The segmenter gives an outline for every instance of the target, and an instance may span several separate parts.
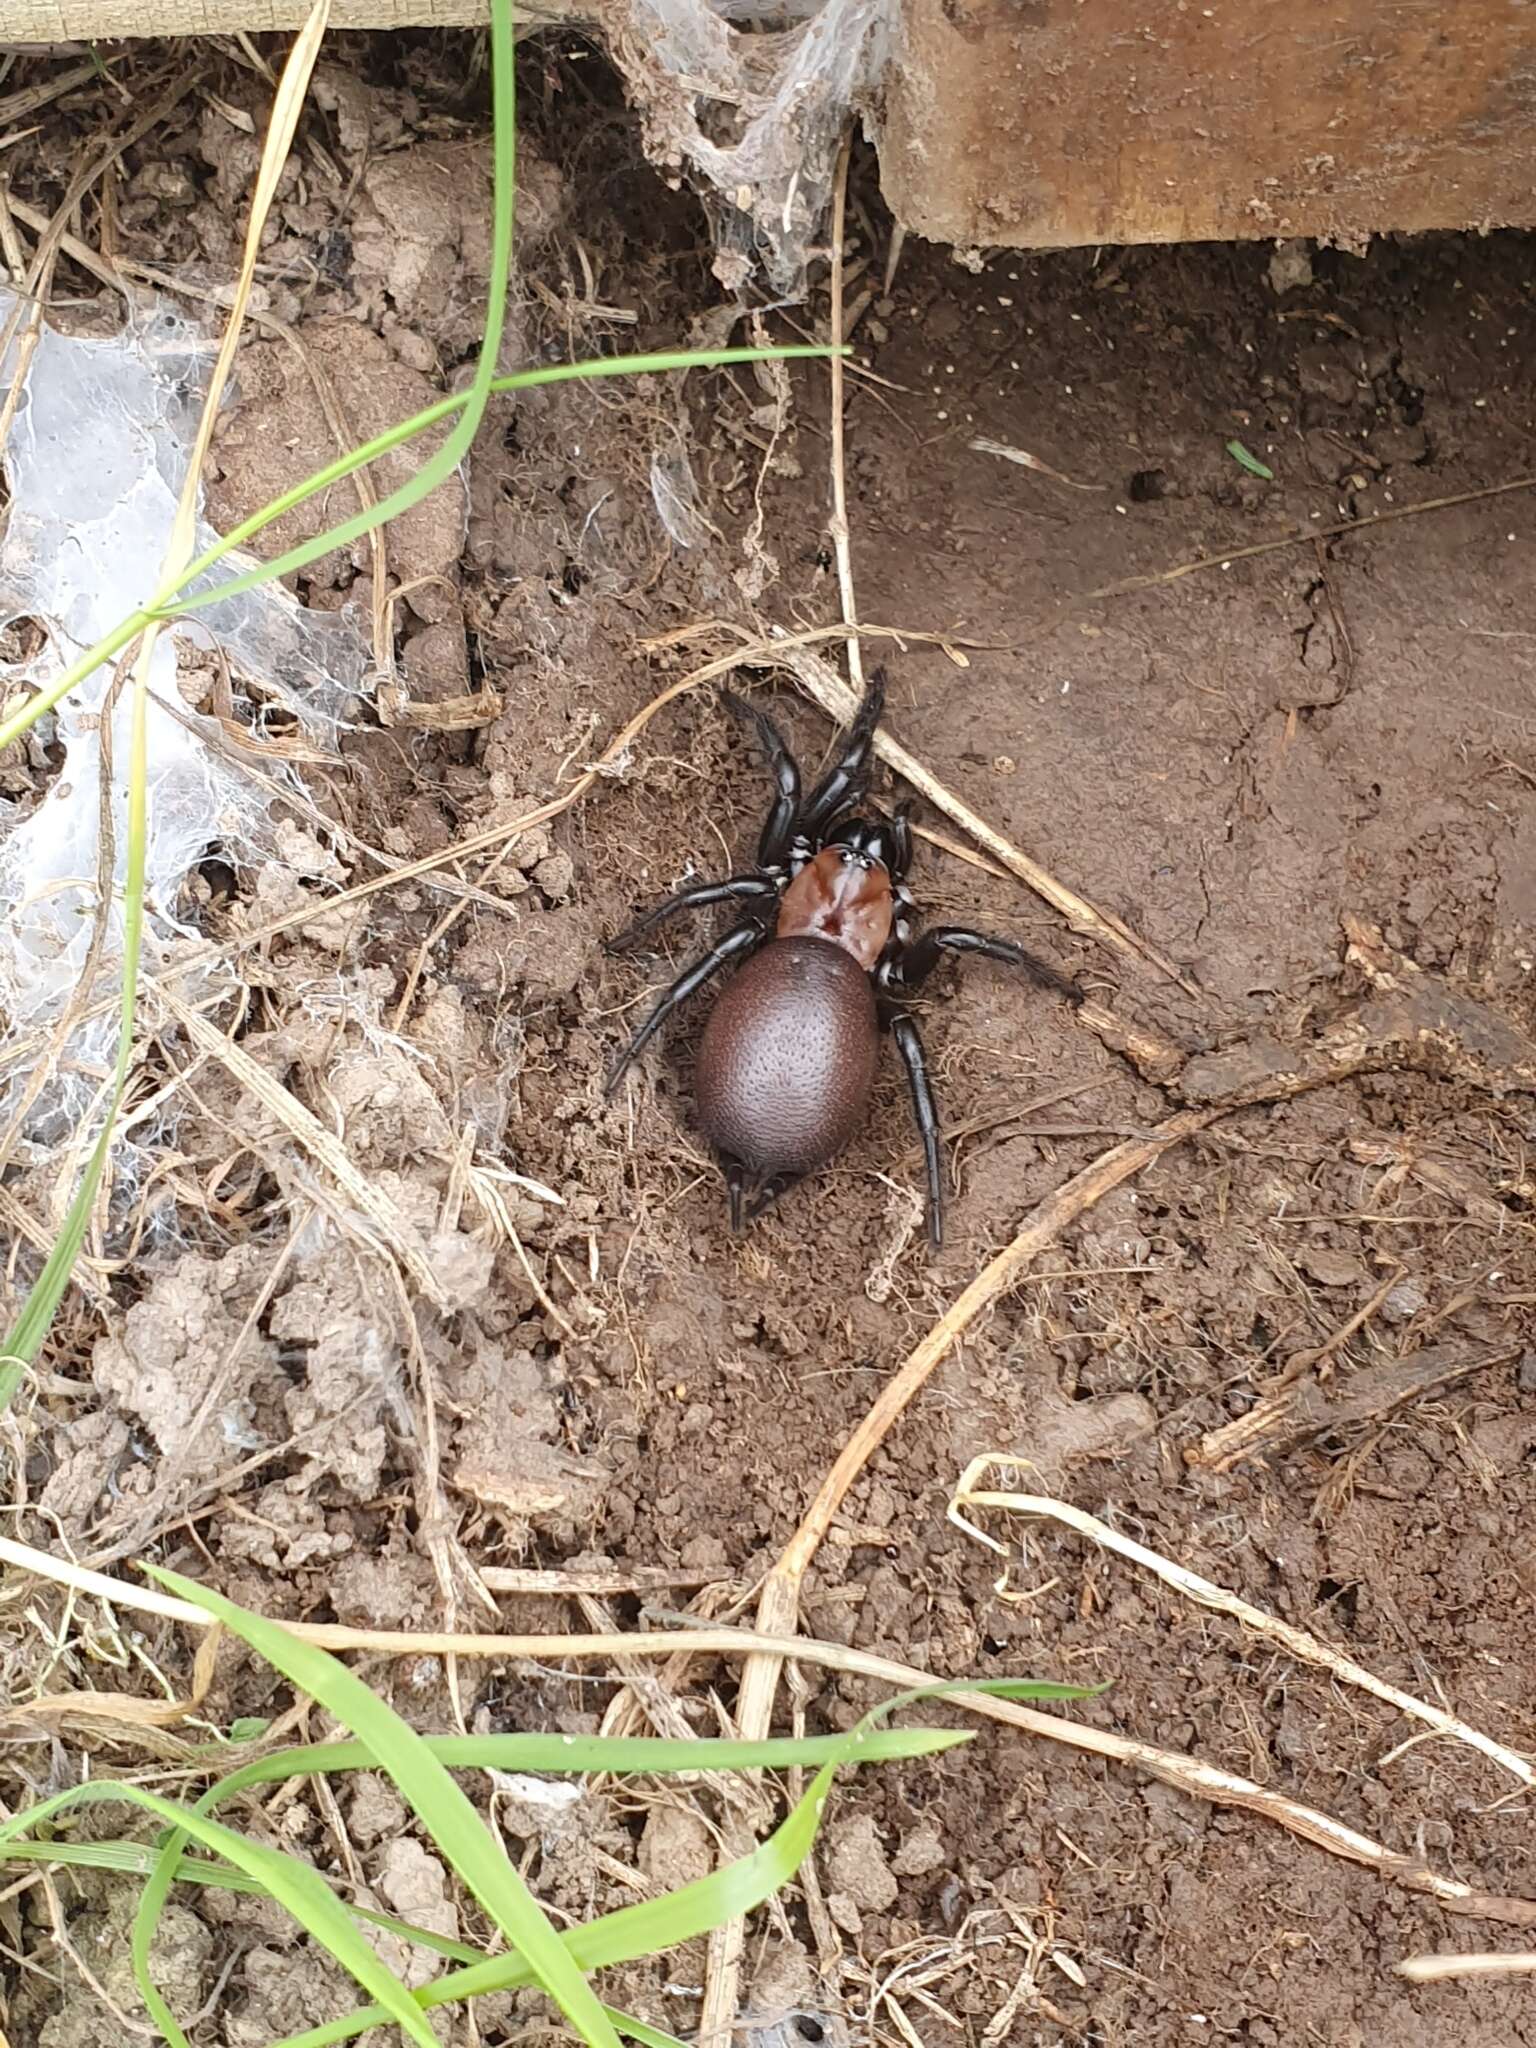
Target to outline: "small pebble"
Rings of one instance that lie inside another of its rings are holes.
[[[1427,1307],[1427,1297],[1421,1286],[1413,1279],[1405,1279],[1392,1288],[1383,1300],[1381,1313],[1385,1319],[1392,1322],[1406,1322]]]

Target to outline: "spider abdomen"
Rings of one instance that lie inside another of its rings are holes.
[[[697,1113],[704,1132],[719,1153],[764,1176],[807,1173],[827,1163],[851,1138],[863,1122],[877,1066],[879,1039],[876,1004],[869,976],[842,946],[820,937],[777,938],[750,958],[719,995],[705,1030],[696,1066]]]

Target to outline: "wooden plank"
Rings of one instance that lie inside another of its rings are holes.
[[[900,19],[880,138],[883,187],[897,217],[920,234],[962,247],[1052,246],[1300,236],[1357,244],[1373,232],[1536,224],[1536,0],[1062,0],[892,0]],[[0,0],[0,31],[9,41],[103,41],[118,37],[297,29],[308,0]],[[334,0],[333,28],[483,24],[487,0]],[[560,0],[547,0],[532,13],[566,14]]]
[[[308,0],[0,0],[0,36],[24,44],[140,37],[187,36],[234,32],[296,31],[308,17]],[[483,26],[488,20],[488,0],[333,0],[330,28],[378,28]]]
[[[961,247],[1038,247],[1300,236],[1357,244],[1372,232],[1536,224],[1536,6],[1516,0],[1112,0],[907,0],[881,146],[883,189],[899,220],[922,235]]]

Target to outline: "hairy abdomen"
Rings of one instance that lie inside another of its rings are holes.
[[[806,1172],[824,1164],[847,1143],[864,1119],[878,1057],[877,1013],[870,980],[847,951],[823,938],[777,938],[751,957],[720,994],[706,1027],[696,1066],[697,1113],[704,1132],[717,1151],[765,1175]]]

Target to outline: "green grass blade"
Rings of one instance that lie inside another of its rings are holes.
[[[678,2037],[617,2009],[605,2006],[605,2010],[619,2033],[641,2044],[641,2048],[689,2048]]]
[[[188,586],[285,514],[467,406],[468,392],[448,396],[320,469],[233,528],[161,592],[155,606],[134,613],[0,723],[0,751],[24,735],[106,661],[122,650],[153,619],[168,621],[269,581],[278,571],[275,564],[264,564],[205,591],[190,592]],[[529,369],[493,378],[490,390],[502,394],[582,379],[649,375],[771,360],[825,358],[833,351],[813,344],[778,347],[731,347],[699,351],[660,351]],[[319,553],[329,552],[338,542],[335,528],[312,544]],[[373,522],[381,515],[377,506],[368,515]]]
[[[294,547],[261,568],[230,580],[205,602],[301,569],[330,551],[344,546],[417,504],[457,469],[469,451],[493,388],[504,325],[510,275],[515,205],[515,87],[510,0],[491,0],[491,45],[494,119],[492,247],[484,332],[473,379],[456,409],[459,417],[443,444],[410,478],[374,505],[341,522],[322,535]],[[189,578],[181,576],[158,594],[151,610],[159,610],[173,591],[184,587]]]
[[[0,1359],[0,1413],[5,1410],[45,1338],[73,1271],[111,1151],[117,1114],[126,1090],[132,1062],[134,1026],[142,951],[147,839],[148,689],[137,669],[131,683],[131,715],[128,757],[122,954],[117,1048],[100,1131],[56,1239]],[[110,915],[110,904],[102,904],[100,915]]]
[[[895,1712],[909,1705],[940,1700],[966,1692],[1017,1701],[1075,1701],[1098,1696],[1109,1689],[1108,1682],[1087,1686],[1050,1681],[998,1678],[938,1681],[898,1693],[875,1707],[866,1718],[868,1727],[876,1729]]]
[[[146,1876],[159,1853],[153,1844],[130,1840],[83,1841],[14,1839],[0,1847],[0,1861],[47,1864],[94,1869],[121,1875]],[[227,1865],[200,1857],[182,1856],[176,1875],[178,1879],[242,1893],[260,1893],[264,1889],[257,1881]]]
[[[609,1773],[663,1775],[711,1770],[813,1768],[845,1756],[848,1737],[776,1738],[750,1742],[721,1739],[680,1740],[511,1733],[499,1735],[423,1737],[430,1752],[449,1769],[491,1769],[551,1774]],[[249,1787],[313,1773],[330,1774],[375,1767],[372,1754],[362,1743],[337,1742],[284,1749],[249,1762],[221,1779],[198,1803],[199,1810],[209,1810]],[[935,1754],[973,1739],[967,1731],[913,1729],[871,1731],[865,1746],[864,1761],[895,1761]]]
[[[205,591],[191,592],[188,587],[274,522],[318,493],[334,486],[465,407],[469,393],[449,395],[331,462],[232,528],[160,593],[154,608],[137,611],[0,723],[0,750],[23,736],[97,668],[127,645],[152,619],[169,620],[270,580],[277,572],[274,564],[264,564]],[[825,347],[799,344],[780,347],[729,347],[697,351],[657,351],[533,368],[493,378],[490,390],[499,394],[597,378],[652,375],[773,360],[823,359],[833,352]],[[334,528],[312,544],[323,553],[338,545]]]
[[[153,616],[168,618],[212,605],[304,564],[283,559],[257,565],[206,590],[190,592],[190,585],[284,514],[464,408],[469,394],[460,393],[444,398],[328,464],[235,526],[157,597]],[[499,394],[594,378],[649,375],[771,360],[825,358],[833,352],[827,347],[797,344],[778,347],[733,347],[696,351],[659,351],[533,368],[493,378],[490,390]],[[344,543],[340,525],[302,546],[308,562]],[[355,539],[378,523],[387,500],[346,522],[345,539]],[[419,487],[419,473],[404,489]]]
[[[1240,439],[1233,438],[1224,443],[1226,450],[1240,466],[1253,475],[1264,480],[1274,481],[1274,470],[1250,452]]]
[[[114,1070],[113,1085],[109,1088],[103,1126],[41,1273],[29,1293],[21,1313],[6,1340],[6,1350],[0,1357],[0,1414],[10,1405],[29,1365],[35,1360],[69,1283],[76,1257],[83,1243],[112,1144],[116,1118],[126,1084],[126,1062],[119,1061],[124,1071]]]
[[[617,2038],[581,1969],[467,1797],[424,1740],[354,1673],[325,1651],[191,1581],[157,1567],[147,1567],[158,1582],[210,1613],[351,1730],[391,1779],[438,1850],[509,1942],[525,1959],[535,1981],[556,2002],[579,2033],[596,2048],[616,2048]]]
[[[151,620],[148,611],[137,610],[82,655],[51,683],[29,698],[8,718],[0,722],[0,751],[22,736],[100,666],[122,651]]]
[[[850,1736],[745,1743],[719,1740],[677,1742],[651,1738],[574,1738],[555,1735],[425,1738],[428,1747],[446,1767],[557,1771],[620,1770],[658,1772],[689,1769],[805,1766],[844,1759],[849,1752]],[[259,1783],[281,1782],[297,1775],[374,1767],[375,1758],[362,1742],[301,1746],[258,1759],[215,1783],[200,1799],[196,1810],[203,1813]],[[210,1866],[193,1862],[182,1854],[186,1838],[172,1834],[158,1851],[129,1844],[112,1845],[131,1859],[99,1867],[130,1868],[149,1877],[136,1917],[136,1941],[145,1956],[173,1884],[180,1879],[228,1884],[237,1874],[209,1876]],[[960,1730],[869,1730],[862,1743],[862,1760],[871,1762],[931,1755],[972,1739]],[[380,1914],[353,1907],[354,1914],[454,1960],[473,1964],[477,1953]],[[78,1861],[89,1861],[91,1845],[79,1845]]]
[[[758,1906],[795,1876],[819,1829],[837,1763],[828,1762],[775,1833],[745,1858],[660,1898],[626,1907],[566,1933],[561,1938],[584,1971],[612,1967],[702,1934]],[[864,1762],[875,1724],[900,1704],[966,1691],[1013,1698],[1081,1698],[1104,1689],[1062,1686],[1049,1681],[1002,1680],[956,1681],[920,1688],[884,1704],[842,1740],[844,1752],[838,1763]],[[413,1993],[425,2009],[523,1985],[529,1981],[528,1969],[514,1957],[497,1957],[442,1976]],[[337,2048],[382,2021],[377,2010],[360,2010],[274,2044],[270,2048]]]
[[[120,1875],[148,1875],[158,1852],[150,1844],[128,1841],[80,1843],[12,1841],[0,1853],[0,1860],[36,1862],[99,1870]],[[353,1917],[451,1960],[470,1964],[483,1960],[479,1951],[432,1931],[352,1903],[347,1909]],[[265,1885],[228,1865],[185,1855],[178,1860],[176,1879],[244,1894],[266,1895]],[[639,2042],[642,2048],[687,2048],[676,2036],[615,2008],[603,2007],[618,2033]]]
[[[0,1850],[0,1862],[26,1862],[94,1869],[118,1875],[148,1877],[154,1872],[161,1853],[152,1843],[120,1840],[86,1843],[13,1841]],[[482,1952],[441,1934],[353,1902],[343,1901],[350,1916],[455,1962],[472,1964],[482,1959]],[[204,1858],[177,1854],[174,1880],[247,1895],[266,1895],[266,1887],[252,1877],[225,1864]]]
[[[423,2008],[363,1938],[340,1900],[317,1871],[288,1855],[256,1843],[222,1824],[133,1784],[105,1781],[73,1787],[0,1824],[0,1846],[75,1806],[113,1801],[136,1805],[248,1875],[345,1968],[374,2001],[381,2023],[392,2019],[419,2048],[439,2048],[438,2037],[425,2018]],[[147,1977],[140,1982],[153,2018],[173,2048],[185,2048],[185,2035]]]
[[[744,1858],[662,1897],[627,1907],[567,1932],[559,1938],[584,1972],[611,1967],[660,1950],[714,1928],[760,1905],[794,1877],[814,1841],[822,1818],[836,1765],[828,1762],[775,1832]],[[412,1993],[425,2009],[529,1983],[528,1966],[517,1958],[499,1956],[442,1976]],[[335,2048],[383,2021],[378,2009],[363,2009],[274,2044],[270,2048]],[[866,1730],[861,1725],[844,1739],[844,1762],[861,1761]]]
[[[675,1742],[649,1738],[577,1738],[543,1735],[424,1738],[433,1754],[449,1768],[500,1768],[510,1770],[665,1770],[817,1764],[847,1754],[848,1736],[753,1743],[723,1741]],[[295,1747],[252,1762],[214,1784],[198,1800],[196,1811],[207,1812],[258,1783],[281,1782],[298,1775],[375,1767],[373,1754],[360,1742]],[[206,1875],[209,1866],[193,1864],[182,1854],[186,1838],[172,1833],[157,1852],[146,1847],[129,1867],[149,1878],[136,1913],[135,1940],[145,1956],[174,1882],[184,1878],[206,1882],[226,1882]],[[964,1732],[915,1730],[872,1731],[865,1741],[865,1760],[883,1761],[934,1754],[970,1739]],[[473,1964],[478,1954],[386,1917],[353,1906],[354,1914],[452,1959]]]

